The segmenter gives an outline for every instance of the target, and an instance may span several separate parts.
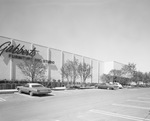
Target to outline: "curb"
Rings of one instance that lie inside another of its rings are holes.
[[[12,93],[17,92],[17,89],[12,89],[14,90],[11,89],[9,90],[0,90],[0,94],[8,94]]]

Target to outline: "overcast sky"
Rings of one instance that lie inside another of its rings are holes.
[[[150,0],[0,0],[0,35],[25,41],[31,42],[42,45],[66,51],[85,56],[89,57],[103,61],[115,61],[126,64],[131,63],[136,63],[137,71],[150,72]]]

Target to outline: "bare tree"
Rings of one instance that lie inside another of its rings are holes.
[[[78,73],[80,77],[81,81],[82,84],[83,82],[83,64],[81,62],[78,67]]]
[[[71,67],[69,63],[65,63],[62,67],[61,69],[61,73],[62,77],[67,79],[67,82],[69,85],[69,81],[72,80],[72,72],[70,71],[72,71]]]
[[[90,78],[92,74],[91,73],[92,68],[89,64],[83,63],[84,64],[80,63],[78,67],[78,72],[81,79],[83,79],[83,83],[85,84],[87,78]]]
[[[45,75],[47,68],[47,64],[44,64],[40,61],[36,59],[32,58],[28,59],[23,59],[23,62],[18,64],[18,66],[21,70],[24,75],[32,82],[36,81],[37,80],[41,80],[45,79]]]
[[[72,70],[73,84],[75,84],[77,78],[79,77],[78,70],[79,63],[77,59],[75,58],[74,57],[74,61],[70,61],[71,68]]]
[[[76,80],[78,77],[79,76],[77,71],[78,67],[79,63],[78,65],[78,60],[76,59],[73,60],[75,61],[71,61],[69,60],[62,66],[61,71],[62,77],[67,79],[68,85],[70,80],[74,85],[76,81]]]

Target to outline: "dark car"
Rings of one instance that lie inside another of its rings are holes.
[[[99,89],[102,89],[115,90],[120,88],[116,85],[111,84],[107,83],[101,83],[97,85],[98,90]]]
[[[81,88],[80,85],[70,85],[68,89],[80,89]]]

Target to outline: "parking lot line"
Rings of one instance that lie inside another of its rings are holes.
[[[0,99],[1,103],[3,101],[7,101],[5,99],[1,98]]]
[[[135,102],[146,103],[150,103],[150,101],[146,101],[136,100],[126,100],[128,101]]]
[[[111,105],[124,107],[132,108],[136,108],[141,109],[150,110],[150,108],[137,106],[128,105],[120,104],[113,104]]]
[[[139,117],[132,116],[126,115],[115,113],[105,111],[101,110],[97,110],[93,109],[92,110],[88,110],[91,112],[100,114],[105,115],[116,117],[126,119],[137,121],[150,121],[150,119],[147,119]]]

